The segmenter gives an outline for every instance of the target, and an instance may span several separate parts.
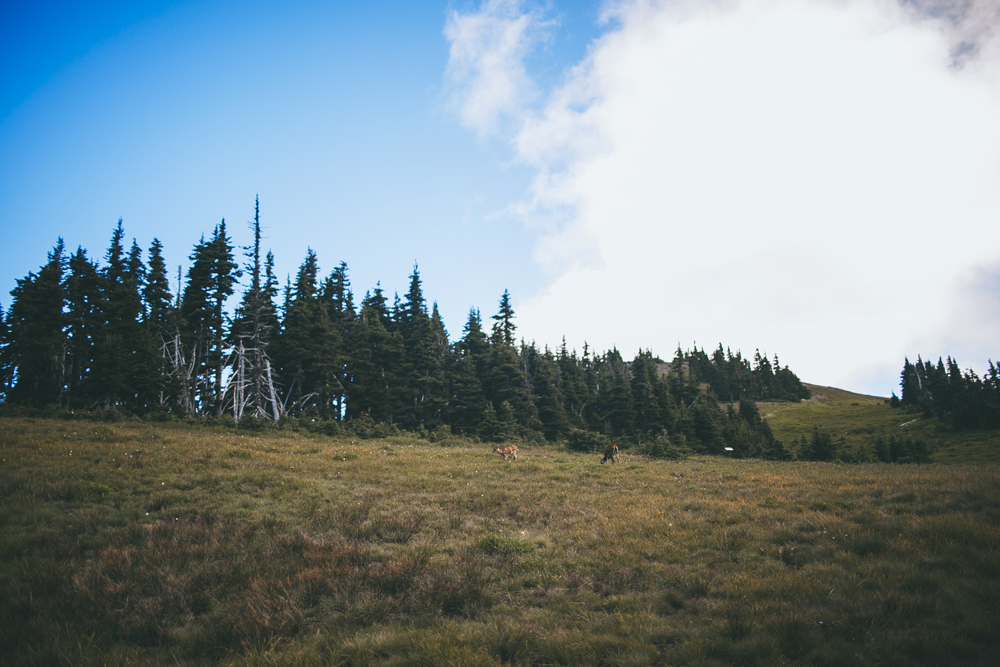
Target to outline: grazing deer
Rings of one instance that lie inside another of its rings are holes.
[[[612,464],[619,462],[619,455],[618,446],[614,444],[610,444],[604,449],[603,457],[600,462],[602,464],[610,460]]]
[[[516,462],[517,458],[518,447],[515,445],[511,445],[507,447],[501,448],[499,444],[494,448],[493,452],[503,457],[506,462],[508,455],[512,456],[514,461]]]

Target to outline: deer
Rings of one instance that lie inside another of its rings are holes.
[[[517,458],[518,447],[516,445],[512,445],[505,447],[501,448],[498,444],[493,450],[493,452],[503,457],[504,461],[506,461],[509,455],[513,457],[513,461],[516,462]]]

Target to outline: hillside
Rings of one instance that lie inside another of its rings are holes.
[[[879,431],[904,437],[925,439],[934,451],[932,460],[942,462],[1000,462],[1000,431],[957,431],[933,418],[923,418],[919,411],[891,408],[887,398],[858,394],[840,389],[804,383],[813,395],[810,399],[797,403],[758,403],[760,413],[768,422],[777,438],[787,444],[796,439],[811,436],[814,426],[832,433],[836,440],[842,438],[848,447],[855,448],[867,445],[870,439]]]
[[[1000,645],[996,629],[1000,619],[1000,481],[997,466],[780,463],[701,456],[679,461],[649,460],[625,452],[619,465],[598,465],[597,455],[571,453],[556,445],[523,446],[517,463],[502,461],[483,444],[457,438],[434,443],[410,435],[368,440],[284,430],[251,433],[215,426],[0,417],[0,665],[484,665],[693,665],[988,664]]]

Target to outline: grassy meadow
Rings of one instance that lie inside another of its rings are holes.
[[[850,450],[869,447],[872,437],[879,433],[923,440],[929,444],[934,462],[967,463],[1000,463],[1000,432],[985,430],[956,431],[936,418],[925,418],[918,410],[891,408],[884,398],[858,394],[835,388],[806,384],[813,394],[811,399],[798,403],[758,403],[761,416],[767,420],[776,438],[787,444],[796,439],[810,437],[815,426],[830,432],[836,441],[841,442]]]
[[[571,453],[559,446],[521,444],[518,462],[503,462],[488,445],[455,438],[434,442],[405,435],[371,440],[316,435],[290,429],[244,433],[231,427],[2,417],[0,432],[0,663],[12,665],[924,665],[995,664],[1000,638],[1000,468],[992,463],[922,465],[775,463],[699,456],[677,461],[643,459],[623,450],[620,465],[598,465],[598,455]]]

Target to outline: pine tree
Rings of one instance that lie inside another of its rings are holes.
[[[63,312],[64,294],[63,277],[66,266],[64,242],[60,238],[37,275],[30,273],[23,279],[17,279],[17,285],[11,293],[13,299],[7,317],[8,343],[3,350],[5,367],[9,369],[12,385],[8,393],[8,400],[12,403],[36,406],[58,405],[63,401],[66,353],[65,318]]]
[[[570,427],[579,429],[586,428],[587,420],[585,413],[592,395],[587,386],[587,379],[590,363],[589,356],[586,351],[583,359],[577,357],[576,352],[569,353],[564,338],[560,350],[557,361],[559,369],[559,384],[564,400],[564,407]]]
[[[726,354],[721,343],[713,353],[711,359],[711,376],[707,380],[720,401],[732,401],[739,397],[734,394],[729,377],[727,359]]]
[[[762,422],[756,403],[751,399],[746,396],[742,396],[739,401],[739,415],[740,419],[753,429],[759,428]]]
[[[346,409],[346,418],[355,419],[367,414],[375,422],[393,424],[406,401],[407,390],[399,374],[405,352],[402,335],[391,327],[392,321],[382,289],[378,285],[372,293],[366,293],[362,302],[356,325],[349,340],[347,371],[350,379]]]
[[[599,430],[610,436],[620,436],[632,433],[635,417],[634,405],[631,387],[631,375],[619,352],[614,348],[604,354],[597,365],[598,386],[595,396],[595,420],[592,425],[595,430]]]
[[[751,395],[754,400],[764,400],[770,397],[773,388],[774,380],[774,373],[766,354],[762,355],[759,350],[755,351],[752,371],[753,387]]]
[[[297,274],[294,291],[288,303],[281,332],[274,344],[274,361],[280,372],[280,381],[285,390],[285,407],[290,414],[299,415],[311,412],[326,419],[333,416],[333,396],[338,374],[335,334],[325,303],[321,302],[318,281],[319,268],[316,253],[310,248]]]
[[[659,403],[656,396],[657,370],[657,364],[649,350],[645,351],[640,350],[630,364],[631,376],[631,391],[635,413],[634,422],[634,432],[640,434],[647,434],[656,433],[664,428],[660,414]]]
[[[543,434],[547,440],[554,441],[563,436],[569,430],[569,422],[565,412],[563,395],[558,385],[558,366],[555,358],[547,348],[539,355],[531,346],[537,361],[536,369],[531,381],[533,387],[538,415]]]
[[[102,285],[103,321],[97,335],[91,374],[92,398],[107,406],[116,406],[134,413],[142,413],[158,391],[162,359],[159,348],[148,329],[142,326],[146,314],[142,299],[146,274],[146,269],[142,261],[142,251],[134,240],[129,252],[125,253],[123,223],[119,218],[106,254]]]
[[[510,296],[508,290],[505,289],[504,293],[500,300],[499,309],[498,313],[492,317],[494,321],[492,336],[490,341],[495,345],[514,345],[514,333],[517,327],[513,323],[514,316],[514,311],[510,302]]]
[[[448,390],[448,398],[445,411],[445,420],[456,433],[474,433],[478,428],[483,412],[485,397],[477,371],[474,357],[467,347],[457,344],[451,353],[451,360],[447,367],[446,377]]]
[[[162,342],[172,335],[176,326],[173,299],[171,295],[166,265],[162,255],[163,247],[160,241],[154,238],[148,252],[148,270],[143,295],[146,316],[145,321],[147,327],[154,337]]]
[[[11,380],[5,351],[9,343],[9,338],[8,334],[9,330],[7,320],[1,304],[0,305],[0,403],[6,402],[11,383]]]
[[[447,350],[447,337],[438,315],[438,325],[434,324],[427,311],[418,268],[415,263],[410,279],[410,286],[402,305],[396,309],[396,320],[403,337],[406,352],[404,364],[404,372],[409,393],[405,415],[404,425],[411,428],[431,428],[440,421],[446,400],[442,364],[443,358],[442,349]]]
[[[712,454],[723,454],[724,443],[721,436],[721,422],[724,416],[715,398],[709,394],[699,394],[692,403],[690,408],[686,411],[690,418],[694,438],[698,441],[701,451]]]
[[[499,442],[503,440],[505,436],[504,428],[497,416],[496,411],[491,403],[486,402],[482,412],[482,415],[478,429],[478,433],[479,437],[488,442]]]
[[[69,272],[65,282],[66,298],[66,315],[68,342],[67,374],[66,381],[68,406],[79,408],[86,407],[94,403],[93,379],[91,375],[94,362],[95,348],[104,320],[102,301],[104,277],[96,265],[87,258],[86,252],[81,246],[69,260]]]
[[[814,431],[811,439],[807,444],[803,435],[803,445],[800,451],[799,458],[803,460],[824,461],[832,461],[837,458],[838,452],[837,447],[829,433],[820,430],[814,426]]]
[[[186,408],[204,414],[210,412],[220,413],[222,408],[222,373],[226,356],[226,319],[224,309],[225,301],[234,291],[234,284],[241,274],[232,254],[233,247],[226,233],[225,220],[215,227],[211,238],[207,243],[202,236],[190,257],[192,264],[189,269],[180,309],[182,337],[187,359],[193,370],[186,377],[185,399]]]
[[[332,379],[333,389],[333,410],[335,418],[339,419],[344,414],[347,396],[346,388],[349,383],[347,372],[348,358],[347,347],[349,338],[355,325],[356,315],[346,262],[341,262],[324,281],[321,293],[321,299],[325,306],[331,323],[335,352],[333,360],[334,374]]]
[[[515,421],[522,429],[533,430],[539,425],[536,405],[533,402],[527,375],[524,370],[521,357],[513,346],[502,344],[490,346],[485,367],[486,381],[483,388],[488,400],[497,410],[505,400],[513,411]]]
[[[472,308],[469,313],[469,316],[463,330],[463,337],[461,341],[462,346],[475,358],[479,358],[488,351],[489,342],[482,328],[482,323],[478,309]]]

